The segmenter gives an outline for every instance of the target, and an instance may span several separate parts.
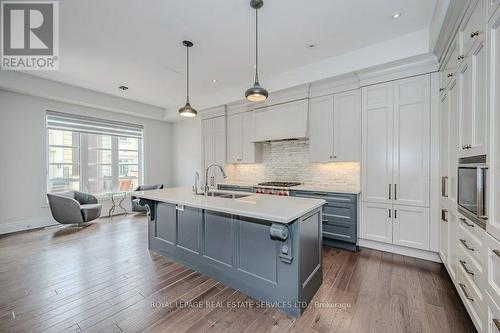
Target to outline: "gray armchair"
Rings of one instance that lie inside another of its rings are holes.
[[[131,196],[132,211],[135,212],[146,212],[146,208],[143,206],[139,204],[140,200],[140,199],[134,196]],[[156,184],[154,185],[141,185],[135,188],[134,191],[142,191],[158,189],[163,189],[165,185],[161,184]]]
[[[47,194],[49,205],[52,215],[56,221],[62,224],[76,224],[80,225],[96,219],[100,217],[102,206],[98,201],[96,197],[90,194],[77,191],[66,191],[66,192]]]

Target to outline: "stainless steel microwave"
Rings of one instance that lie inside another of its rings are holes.
[[[486,156],[484,155],[459,159],[458,172],[458,195],[457,193],[458,208],[461,213],[472,221],[484,228],[488,219],[487,212],[487,197],[486,193],[487,179],[487,172],[488,168],[486,162]]]

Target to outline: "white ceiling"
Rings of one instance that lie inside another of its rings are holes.
[[[127,0],[60,0],[60,71],[27,72],[34,75],[166,108],[174,107],[185,102],[185,50],[181,44],[184,39],[192,40],[195,44],[191,51],[192,104],[197,108],[197,100],[238,86],[247,87],[253,82],[254,26],[254,13],[249,6],[249,0],[151,0],[147,1]],[[266,87],[266,78],[368,46],[430,27],[436,0],[266,0],[259,13],[260,29],[260,76],[262,85]],[[131,88],[123,93],[117,87],[123,84]],[[404,13],[399,19],[391,19],[394,12]],[[316,44],[315,49],[306,48],[310,44]]]

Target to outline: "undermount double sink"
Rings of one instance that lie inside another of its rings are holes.
[[[247,194],[231,193],[215,191],[209,191],[206,196],[224,198],[233,199],[237,199],[247,197],[253,194]],[[199,195],[206,195],[203,193],[199,193]]]

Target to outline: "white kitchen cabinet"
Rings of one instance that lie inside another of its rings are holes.
[[[461,24],[459,35],[461,43],[461,55],[467,55],[470,51],[479,41],[479,40],[484,39],[485,33],[485,2],[491,0],[472,0],[470,10],[466,16],[466,20]]]
[[[360,228],[360,237],[364,239],[387,243],[391,244],[393,241],[392,208],[392,204],[362,202],[361,207],[362,222]]]
[[[414,77],[366,87],[362,91],[362,127],[363,131],[362,160],[362,198],[365,213],[362,218],[361,237],[366,239],[419,249],[430,250],[430,215],[429,211],[430,197],[430,75],[422,75]],[[384,208],[386,214],[381,213]]]
[[[458,164],[459,142],[458,134],[459,130],[459,86],[457,80],[454,80],[451,84],[448,92],[449,100],[449,162],[448,197],[451,202],[456,202],[458,190],[457,185],[457,170]]]
[[[457,213],[453,210],[448,210],[448,221],[449,235],[448,239],[449,243],[448,254],[448,263],[444,263],[448,265],[448,270],[453,281],[455,281],[457,275],[458,255],[458,218]]]
[[[423,207],[397,205],[393,205],[393,244],[425,250],[428,250],[430,245],[429,242],[429,222],[430,218],[429,213],[429,208]]]
[[[450,113],[449,99],[449,95],[447,90],[445,89],[441,95],[440,104],[440,162],[441,196],[444,197],[448,197],[449,189],[449,176],[450,160],[449,156],[450,150],[450,133],[449,129],[450,119],[449,113]]]
[[[202,120],[202,143],[203,161],[204,169],[212,163],[220,164],[222,167],[226,162],[226,117],[222,116],[209,119]],[[222,181],[223,178],[218,169],[212,168],[209,174],[209,186],[214,187],[217,183]]]
[[[393,199],[396,204],[424,207],[429,207],[430,185],[430,92],[430,75],[416,77],[395,81],[394,86],[393,153]]]
[[[335,162],[343,161],[347,162],[354,161],[360,161],[361,156],[361,118],[360,95],[360,89],[339,93],[334,95],[333,130],[333,158]]]
[[[485,326],[484,333],[498,333],[500,330],[500,308],[493,299],[493,298],[487,291],[485,296],[486,306],[486,311]]]
[[[441,215],[439,233],[439,253],[441,260],[443,264],[448,265],[449,255],[449,248],[450,244],[449,239],[449,211],[442,207],[441,210]]]
[[[329,95],[310,99],[309,104],[309,142],[310,158],[311,162],[329,162],[333,160],[334,143],[333,132],[334,125],[333,123],[334,101],[333,95]]]
[[[500,303],[500,242],[491,236],[489,235],[485,235],[486,259],[486,288],[496,303]]]
[[[252,142],[252,132],[254,117],[254,112],[246,112],[227,116],[227,163],[258,163],[262,162],[262,145]]]
[[[487,58],[484,39],[480,39],[474,46],[463,62],[459,72],[460,98],[460,118],[459,135],[460,157],[464,157],[482,155],[486,154],[488,133],[487,130],[487,103],[486,94],[487,72],[486,73]]]
[[[311,162],[335,162],[360,161],[361,139],[361,115],[359,90],[353,90],[338,94],[312,98],[309,103],[309,136],[310,156]]]
[[[430,75],[423,75],[415,77],[363,88],[362,98],[363,124],[363,138],[362,197],[363,201],[391,203],[427,207],[429,202],[430,114]]]
[[[491,134],[490,160],[490,193],[491,203],[489,212],[490,217],[487,221],[486,230],[499,241],[500,239],[500,147],[500,7],[491,19],[488,25],[489,55],[490,55],[489,64],[489,71],[490,75],[488,88],[490,99]]]
[[[392,203],[392,185],[393,163],[393,82],[364,87],[362,90],[362,131],[363,135],[362,144],[362,200],[367,202]]]

